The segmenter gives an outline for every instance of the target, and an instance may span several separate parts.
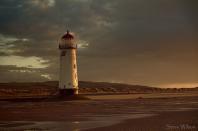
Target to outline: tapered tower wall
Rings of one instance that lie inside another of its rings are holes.
[[[75,43],[73,35],[69,34],[69,32],[66,33],[61,39],[59,43],[60,57],[60,64],[59,81],[59,91],[61,96],[69,95],[73,95],[78,94],[78,82],[77,65],[77,57],[76,55],[77,47]]]

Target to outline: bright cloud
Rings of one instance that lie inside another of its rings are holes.
[[[38,7],[42,9],[46,9],[50,7],[53,7],[55,4],[55,0],[31,0],[30,3],[31,4],[34,6]]]
[[[49,80],[51,80],[52,79],[50,75],[48,74],[41,74],[41,76]]]
[[[86,48],[88,48],[89,44],[87,41],[82,40],[78,40],[77,43],[79,49]]]
[[[49,61],[45,60],[44,60],[41,58],[33,56],[31,57],[13,56],[1,56],[0,59],[1,62],[0,65],[16,65],[18,67],[34,68],[44,68],[48,67],[48,64],[45,63]]]

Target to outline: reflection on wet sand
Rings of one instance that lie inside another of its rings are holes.
[[[108,126],[119,123],[120,122],[127,119],[132,119],[146,117],[152,116],[152,114],[134,114],[132,115],[124,114],[122,115],[118,115],[100,116],[93,116],[89,117],[92,119],[89,121],[73,121],[69,122],[65,121],[45,121],[41,122],[34,121],[30,122],[26,121],[20,121],[4,122],[0,123],[2,129],[3,129],[2,127],[6,127],[12,130],[20,129],[23,130],[31,130],[35,129],[40,130],[47,130],[62,131],[66,129],[67,130],[71,131],[75,131],[99,127]]]
[[[160,115],[161,113],[168,112],[176,112],[196,110],[198,109],[198,100],[197,96],[173,96],[165,98],[164,97],[160,98],[143,98],[139,99],[135,98],[131,98],[127,95],[117,95],[112,99],[108,98],[111,96],[104,96],[105,99],[97,99],[94,95],[94,99],[90,100],[78,101],[73,101],[39,102],[29,102],[21,103],[1,101],[0,104],[2,105],[0,108],[0,130],[38,130],[63,131],[63,130],[74,131],[93,129],[94,130],[98,128],[111,126],[116,125],[124,121],[132,119],[136,120],[137,119],[149,118]],[[120,99],[120,96],[128,98],[126,99]]]

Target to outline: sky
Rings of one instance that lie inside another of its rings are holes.
[[[0,0],[0,82],[18,82],[41,81],[47,81],[58,80],[59,64],[59,59],[58,40],[68,29],[74,33],[78,47],[78,72],[79,80],[84,81],[95,81],[123,83],[163,87],[193,87],[198,86],[198,20],[197,11],[198,13],[197,0]]]

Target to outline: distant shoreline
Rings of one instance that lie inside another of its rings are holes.
[[[97,82],[90,82],[80,81],[79,84],[79,94],[84,95],[95,95],[93,96],[102,95],[117,95],[134,94],[132,95],[139,94],[148,94],[171,93],[189,93],[198,92],[198,88],[177,88],[179,89],[171,88],[161,88],[145,86],[137,85],[132,85],[117,83]],[[16,98],[40,98],[53,97],[58,96],[58,82],[56,81],[50,81],[48,82],[33,82],[27,83],[29,82],[23,83],[0,83],[0,99],[11,98],[9,99]]]

